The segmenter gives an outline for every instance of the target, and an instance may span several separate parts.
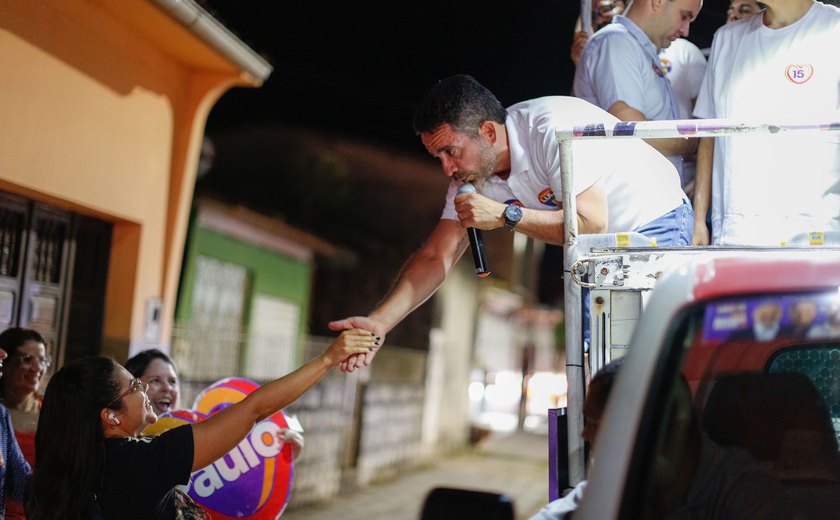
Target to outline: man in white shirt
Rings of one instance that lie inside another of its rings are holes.
[[[466,227],[487,230],[508,228],[553,245],[564,243],[564,215],[562,206],[559,149],[555,129],[602,122],[615,124],[616,118],[593,105],[577,98],[556,96],[527,100],[505,109],[492,93],[470,76],[458,75],[443,79],[430,90],[415,114],[414,126],[428,152],[440,161],[444,174],[452,179],[441,219],[424,244],[408,259],[390,292],[368,316],[355,316],[329,323],[333,330],[361,327],[382,337],[435,292],[467,247]],[[660,246],[687,245],[691,237],[692,209],[680,187],[678,175],[670,162],[646,143],[633,139],[575,140],[573,141],[574,191],[580,233],[636,231],[656,240]],[[351,359],[341,365],[346,372],[370,363],[375,352]],[[473,183],[478,193],[456,193],[463,183]]]
[[[703,138],[699,147],[694,201],[695,209],[695,245],[716,244],[778,246],[799,233],[840,230],[840,136],[836,133],[799,133]],[[694,112],[698,118],[725,118],[740,122],[771,123],[823,122],[840,120],[840,59],[836,56],[840,30],[840,9],[810,0],[767,0],[765,11],[723,26],[715,33],[707,70]],[[712,237],[704,219],[711,204]]]

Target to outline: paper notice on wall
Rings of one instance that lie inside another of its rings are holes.
[[[262,294],[256,294],[252,302],[248,342],[243,363],[245,376],[259,380],[275,379],[295,369],[295,356],[299,328],[300,312],[299,306],[290,301]]]

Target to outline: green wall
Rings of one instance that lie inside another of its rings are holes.
[[[188,320],[191,316],[193,288],[195,278],[196,260],[197,256],[205,256],[240,265],[247,269],[249,281],[249,297],[260,294],[282,298],[298,305],[300,309],[300,320],[297,337],[301,337],[307,322],[310,299],[312,267],[311,262],[303,261],[206,229],[192,227],[188,240],[175,315],[176,320],[182,322]],[[245,303],[244,326],[246,329],[249,322],[250,298]]]

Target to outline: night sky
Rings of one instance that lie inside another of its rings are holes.
[[[416,154],[424,153],[411,129],[411,114],[423,94],[436,80],[455,73],[469,73],[493,91],[504,105],[539,96],[569,94],[574,71],[569,55],[569,46],[580,3],[574,0],[427,0],[420,2],[369,1],[336,3],[266,0],[200,0],[204,7],[274,66],[274,72],[260,89],[233,89],[216,104],[208,123],[208,133],[228,127],[278,121],[397,147]],[[709,47],[713,31],[724,22],[726,0],[707,0],[689,38],[701,47]]]

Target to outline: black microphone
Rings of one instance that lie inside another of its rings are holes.
[[[484,245],[482,237],[481,230],[470,227],[466,229],[468,236],[475,267],[475,273],[480,277],[486,277],[490,275],[490,271],[485,256]],[[476,193],[475,187],[470,183],[463,183],[458,189],[457,194],[472,193]]]

